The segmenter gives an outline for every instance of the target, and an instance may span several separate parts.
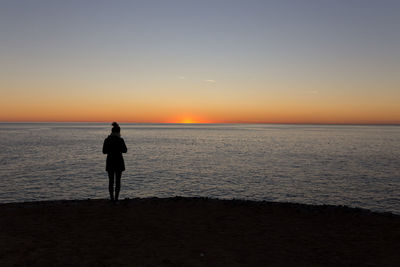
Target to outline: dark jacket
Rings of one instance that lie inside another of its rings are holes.
[[[122,154],[127,152],[127,148],[123,139],[120,137],[112,135],[110,135],[104,140],[103,149],[103,154],[107,154],[106,167],[106,171],[123,171],[125,170],[125,166],[124,161]]]

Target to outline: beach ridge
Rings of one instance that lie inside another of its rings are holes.
[[[378,213],[363,209],[341,206],[319,205],[243,200],[224,200],[209,198],[174,197],[170,198],[143,198],[125,199],[116,204],[104,199],[44,201],[0,204],[0,237],[3,241],[0,246],[0,266],[180,266],[276,266],[289,265],[304,266],[308,265],[331,266],[361,265],[382,266],[395,266],[400,264],[399,248],[400,232],[400,216],[392,213]]]

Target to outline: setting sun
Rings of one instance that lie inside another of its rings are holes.
[[[166,123],[170,123],[189,124],[196,124],[209,123],[213,123],[213,121],[211,121],[203,117],[196,115],[191,114],[187,115],[181,115],[175,116],[165,121]]]
[[[188,124],[193,123],[197,123],[197,122],[190,118],[186,118],[184,119],[178,123],[183,123]]]

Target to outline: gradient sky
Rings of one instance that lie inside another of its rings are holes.
[[[400,1],[372,0],[317,0],[269,1],[265,0],[193,1],[189,0],[131,1],[39,1],[0,0],[0,121],[87,121],[154,122],[257,122],[292,123],[400,123]]]

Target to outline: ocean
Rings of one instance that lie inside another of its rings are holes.
[[[190,197],[206,197],[226,199],[244,199],[315,204],[344,205],[384,212],[400,213],[400,126],[309,125],[247,124],[121,124],[121,134],[128,146],[128,153],[124,155],[126,170],[123,174],[120,198],[185,196]],[[108,198],[108,181],[102,149],[103,142],[110,132],[111,125],[102,123],[0,123],[0,203],[68,199]]]

